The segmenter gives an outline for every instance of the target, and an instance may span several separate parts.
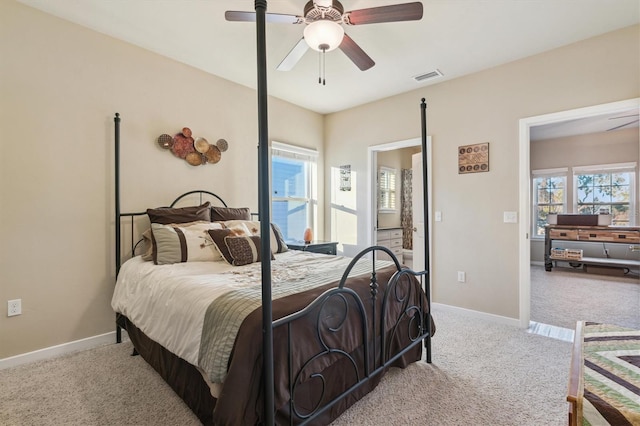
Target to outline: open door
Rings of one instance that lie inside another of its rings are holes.
[[[423,172],[422,163],[422,153],[417,153],[412,155],[412,193],[413,237],[413,265],[412,269],[416,271],[421,271],[425,270],[424,254],[424,242],[425,234],[424,219],[423,184],[422,174]]]

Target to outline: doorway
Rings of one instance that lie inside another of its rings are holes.
[[[369,231],[367,237],[367,245],[371,245],[376,242],[377,208],[377,182],[378,160],[378,154],[382,152],[392,151],[412,147],[421,147],[422,143],[421,138],[414,138],[414,139],[392,142],[368,147],[368,169],[369,173],[368,186],[368,204],[370,213],[367,218],[367,228]],[[428,221],[429,229],[432,229],[432,214],[431,210],[432,202],[432,152],[431,137],[428,135],[426,146],[427,163],[428,197],[428,204],[429,208]],[[416,223],[421,224],[421,222],[416,222],[414,215],[414,227],[420,228],[420,226],[416,227]],[[433,261],[428,268],[432,275],[432,269]],[[422,179],[422,176],[418,176],[414,175],[413,179]],[[428,243],[431,246],[432,237]],[[413,260],[415,264],[415,255]],[[423,225],[420,229],[424,229]]]
[[[564,122],[589,117],[596,117],[602,115],[623,112],[633,108],[637,108],[640,104],[640,98],[639,98],[564,111],[520,119],[519,124],[519,214],[521,219],[519,225],[519,310],[520,314],[519,323],[522,328],[528,328],[530,319],[531,289],[531,275],[530,260],[531,256],[530,227],[532,213],[530,175],[530,137],[531,129],[535,127]]]

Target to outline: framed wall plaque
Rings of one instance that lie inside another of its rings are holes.
[[[351,165],[343,165],[341,166],[340,167],[340,191],[351,191]]]
[[[489,172],[489,142],[458,147],[458,170],[459,174],[475,173],[482,172]]]

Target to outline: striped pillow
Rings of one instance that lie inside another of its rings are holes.
[[[153,250],[152,256],[154,263],[158,265],[198,261],[214,261],[221,260],[221,256],[215,249],[211,238],[208,232],[209,230],[222,228],[221,224],[208,222],[204,223],[191,224],[187,226],[176,224],[165,225],[156,223],[151,224]]]

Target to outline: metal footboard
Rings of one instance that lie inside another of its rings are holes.
[[[379,246],[373,246],[362,251],[350,263],[337,287],[327,290],[302,310],[273,322],[273,331],[286,332],[287,374],[289,396],[285,410],[288,414],[290,424],[309,424],[344,398],[372,380],[379,380],[382,374],[402,357],[424,341],[427,349],[427,363],[431,360],[430,353],[431,325],[428,280],[421,279],[429,272],[417,272],[402,267],[389,249]],[[364,300],[358,293],[349,287],[349,275],[356,262],[370,253],[374,256],[373,267],[370,278],[368,299]],[[316,328],[306,332],[315,336],[319,350],[306,360],[296,359],[294,347],[298,343],[308,346],[308,342],[296,337],[295,332],[301,333],[299,325],[294,331],[293,323],[302,317],[316,316],[304,324]],[[375,255],[377,251],[386,252],[394,262],[397,270],[386,283],[379,283],[375,265]],[[344,387],[339,394],[328,395],[326,389],[329,379],[325,375],[326,367],[341,363],[341,373],[345,381]],[[305,381],[314,381],[314,400],[310,402],[308,394],[304,395],[302,404],[298,400],[297,388]],[[346,329],[352,330],[349,339],[358,330],[358,348],[347,348],[343,338],[338,335]],[[424,296],[415,293],[424,291]]]

